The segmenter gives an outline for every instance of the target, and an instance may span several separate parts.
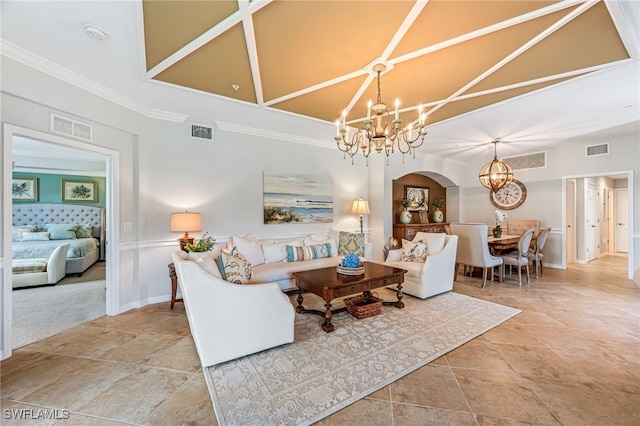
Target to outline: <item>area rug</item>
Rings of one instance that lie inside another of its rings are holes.
[[[70,329],[81,324],[94,320],[106,314],[106,305],[105,280],[98,280],[82,283],[17,289],[12,292],[13,323],[12,328],[12,348],[15,349]]]
[[[325,333],[320,326],[322,319],[318,315],[295,314],[295,342],[204,369],[206,379],[219,425],[306,425],[317,421],[347,406],[397,380],[518,314],[521,310],[450,292],[425,300],[404,296],[405,309],[383,306],[382,314],[359,320],[345,312],[334,315],[332,322],[336,328],[333,333]],[[381,297],[393,301],[394,294],[385,289]],[[310,308],[308,301],[316,296],[305,296],[305,307]]]

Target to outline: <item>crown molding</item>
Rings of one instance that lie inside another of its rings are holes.
[[[236,133],[272,139],[280,141],[295,143],[313,146],[326,149],[335,149],[334,145],[314,138],[304,137],[286,133],[266,130],[258,128],[234,124],[220,121],[215,121],[216,124],[220,130]]]
[[[153,109],[137,101],[125,96],[76,73],[62,67],[46,59],[36,55],[5,40],[0,39],[0,55],[11,59],[65,82],[75,86],[88,92],[149,118],[179,123],[183,123],[188,119],[187,115]]]

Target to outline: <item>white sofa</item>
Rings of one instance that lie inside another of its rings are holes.
[[[430,233],[418,232],[412,241],[426,241],[429,252],[425,262],[416,262],[402,261],[403,248],[388,251],[389,252],[384,264],[407,270],[401,292],[423,299],[453,290],[454,275],[458,236],[441,233]]]
[[[254,237],[245,238],[235,236],[227,244],[228,249],[234,246],[248,259],[251,264],[252,276],[248,283],[277,282],[283,292],[295,289],[295,280],[292,276],[293,272],[303,271],[332,266],[337,266],[345,255],[338,255],[338,240],[339,232],[334,231],[330,233],[319,234],[283,239],[266,238],[258,239]],[[331,257],[291,262],[284,261],[279,248],[287,244],[295,246],[321,244],[328,241],[332,243]],[[363,260],[372,260],[372,244],[364,242],[364,253]]]
[[[172,254],[173,260],[191,331],[202,367],[214,365],[277,346],[292,342],[294,337],[294,325],[295,311],[287,296],[282,292],[276,283],[250,284],[235,284],[227,282],[215,275],[215,262],[211,274],[198,263],[204,263],[211,267],[212,258],[199,262],[188,260],[186,252],[179,251]]]
[[[65,275],[67,252],[70,246],[68,242],[57,247],[51,254],[48,259],[13,259],[12,263],[13,267],[12,282],[12,287],[17,288],[28,287],[49,284],[54,284],[61,280]]]

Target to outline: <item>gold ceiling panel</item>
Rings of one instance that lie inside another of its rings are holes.
[[[142,4],[143,8],[144,28],[147,70],[151,69],[163,60],[238,10],[237,1],[228,0],[206,1],[169,1],[143,0]]]
[[[379,1],[367,2],[349,1],[283,1],[269,4],[254,15],[254,27],[265,102],[344,75],[361,70],[381,54],[405,18],[414,3],[406,1],[398,2]],[[385,25],[378,25],[382,16]]]
[[[573,79],[578,76],[574,76],[531,85],[489,94],[452,102],[449,103],[445,106],[432,114],[427,116],[427,124],[432,124],[447,119],[478,109],[512,98],[563,82]]]
[[[319,91],[314,91],[304,95],[273,105],[274,108],[292,112],[333,122],[341,116],[342,112],[341,105],[347,105],[352,96],[362,84],[366,76],[360,76],[323,89]],[[349,114],[348,119],[354,117]]]
[[[472,92],[482,91],[490,88],[503,86],[589,67],[630,58],[617,32],[604,3],[600,2],[537,44],[473,88]]]
[[[494,0],[486,1],[454,1],[430,0],[390,57],[393,58],[475,31],[556,3],[555,1],[514,1],[508,0],[498,1]]]
[[[255,103],[256,97],[248,57],[245,49],[238,50],[238,46],[245,44],[244,35],[241,24],[237,24],[229,30],[156,76],[155,79],[239,100]],[[232,85],[239,85],[239,90],[234,90]]]

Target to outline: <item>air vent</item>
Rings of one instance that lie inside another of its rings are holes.
[[[504,158],[502,160],[510,165],[514,170],[518,170],[540,168],[546,168],[546,152],[540,152],[536,153],[523,155]]]
[[[603,144],[594,145],[588,146],[586,148],[586,156],[588,157],[592,156],[607,155],[609,154],[609,146],[608,142]]]
[[[86,123],[83,123],[76,120],[51,113],[50,116],[50,130],[51,132],[80,139],[87,141],[92,141],[92,126]]]
[[[191,128],[191,138],[201,140],[213,141],[213,127],[208,125],[199,124],[191,123],[190,130]]]

